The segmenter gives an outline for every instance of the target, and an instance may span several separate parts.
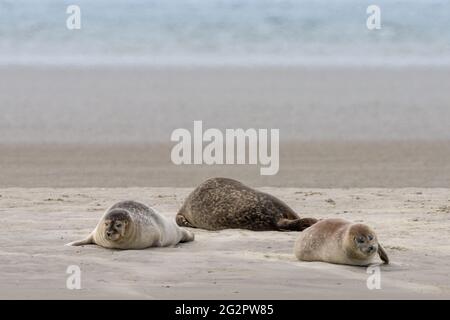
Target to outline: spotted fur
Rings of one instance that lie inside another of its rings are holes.
[[[226,178],[211,178],[199,185],[187,198],[178,213],[175,221],[181,226],[200,228],[210,230],[233,229],[237,228],[258,231],[266,231],[270,230],[283,231],[292,230],[301,231],[315,223],[318,220],[311,218],[301,219],[289,206],[277,198],[269,194],[255,190],[235,180]]]

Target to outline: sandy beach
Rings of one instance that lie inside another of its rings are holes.
[[[268,67],[248,68],[226,67],[137,67],[2,67],[0,75],[0,103],[2,110],[0,121],[0,187],[193,187],[210,176],[224,176],[241,179],[254,186],[297,187],[450,187],[450,152],[448,68],[418,67],[399,68],[327,67]],[[175,166],[170,159],[170,152],[175,143],[170,141],[171,134],[177,127],[192,130],[194,120],[202,120],[205,128],[278,128],[280,132],[280,170],[276,176],[260,176],[258,166],[213,166],[195,165]]]
[[[68,2],[48,0],[26,1],[0,1],[0,263],[0,299],[409,299],[450,299],[450,13],[448,0],[381,1],[373,4],[360,1],[184,0],[104,0]],[[172,220],[187,196],[195,187],[210,177],[231,178],[280,198],[303,217],[340,218],[371,225],[390,258],[390,265],[374,264],[380,271],[381,289],[370,289],[367,282],[373,275],[366,268],[296,260],[292,250],[299,232],[254,232],[246,230],[209,231],[194,229],[195,241],[170,247],[119,251],[94,246],[70,247],[65,244],[88,236],[106,209],[118,201],[135,200],[148,204]],[[81,290],[70,290],[67,284],[69,266],[81,268]]]
[[[96,246],[68,247],[63,244],[87,235],[94,227],[102,213],[110,204],[122,199],[134,199],[148,203],[168,217],[172,218],[191,188],[1,188],[0,193],[0,204],[3,228],[0,238],[0,298],[80,299],[84,298],[171,299],[221,298],[226,299],[289,299],[338,298],[348,299],[433,298],[450,298],[450,237],[448,231],[450,227],[450,214],[449,189],[405,188],[352,188],[348,189],[262,188],[284,200],[301,215],[319,218],[338,217],[366,223],[373,226],[391,258],[392,265],[381,267],[381,289],[369,290],[366,285],[368,275],[365,268],[337,265],[316,262],[310,263],[296,261],[292,251],[297,232],[254,232],[242,230],[229,230],[214,232],[192,229],[196,235],[196,241],[169,248],[156,248],[134,251],[107,250]],[[68,265],[78,265],[81,270],[81,290],[67,290],[66,285]]]
[[[449,196],[450,192],[450,155],[448,70],[433,68],[244,68],[43,68],[7,67],[0,74],[0,103],[3,112],[0,121],[0,212],[4,229],[0,236],[0,298],[45,298],[80,299],[85,298],[166,299],[290,299],[339,298],[349,299],[450,298]],[[93,246],[74,248],[63,244],[85,236],[92,230],[104,210],[117,200],[134,199],[150,205],[172,219],[188,193],[204,179],[215,176],[230,177],[278,196],[301,215],[320,218],[339,217],[367,223],[375,228],[392,261],[390,266],[381,266],[381,290],[369,290],[366,285],[368,275],[365,268],[296,261],[292,252],[297,233],[293,232],[253,232],[242,230],[211,232],[196,229],[196,242],[171,247],[136,251],[112,251]],[[258,166],[240,165],[174,165],[170,159],[170,134],[176,128],[191,128],[194,120],[203,120],[207,127],[226,128],[280,128],[280,170],[276,176],[260,176]],[[68,265],[78,265],[82,272],[82,290],[67,290]]]

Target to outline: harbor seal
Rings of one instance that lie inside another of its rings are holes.
[[[317,220],[313,218],[305,218],[301,219],[290,207],[280,200],[273,196],[253,189],[236,180],[225,178],[211,178],[201,184],[188,196],[176,217],[177,224],[181,226],[212,230],[231,229],[236,228],[257,231],[267,231],[271,230],[280,231],[286,231],[290,230],[301,231],[315,223]]]
[[[143,249],[149,247],[161,247],[174,245],[180,242],[188,242],[194,240],[194,235],[189,231],[181,228],[176,225],[174,221],[170,221],[146,205],[135,201],[123,201],[115,204],[106,211],[91,234],[85,239],[66,244],[72,246],[77,246],[89,244],[96,244],[105,248],[124,249]]]
[[[370,265],[377,252],[383,262],[389,264],[389,259],[385,251],[379,242],[375,233],[371,228],[364,224],[356,223],[352,223],[343,219],[325,219],[320,221],[300,234],[295,244],[294,253],[299,260],[306,261],[322,261],[331,263],[364,266]]]

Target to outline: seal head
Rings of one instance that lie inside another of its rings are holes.
[[[125,238],[131,224],[131,218],[128,212],[124,210],[120,209],[115,209],[111,211],[104,217],[103,232],[105,239],[112,242],[121,240]]]
[[[360,223],[351,225],[348,229],[347,234],[345,238],[345,243],[344,247],[346,248],[347,254],[350,259],[366,261],[372,259],[374,255],[378,252],[378,241],[374,232],[366,225]]]

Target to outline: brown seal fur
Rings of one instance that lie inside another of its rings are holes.
[[[300,234],[295,244],[294,253],[299,260],[306,261],[320,261],[332,263],[354,265],[365,266],[371,263],[377,253],[383,262],[389,264],[389,258],[379,242],[375,233],[369,226],[359,223],[352,223],[343,219],[325,219],[320,221]]]
[[[225,178],[211,178],[199,185],[188,197],[179,211],[176,217],[177,224],[181,226],[199,228],[210,230],[233,229],[233,228],[246,229],[257,231],[266,231],[270,230],[281,231],[286,231],[290,230],[301,231],[315,223],[318,220],[311,218],[306,218],[302,219],[288,206],[285,203],[273,196],[253,189],[236,180]]]

